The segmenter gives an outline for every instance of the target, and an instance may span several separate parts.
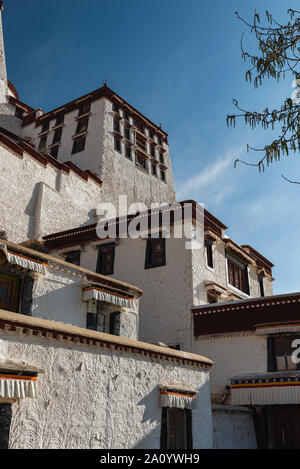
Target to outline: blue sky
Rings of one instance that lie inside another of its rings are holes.
[[[34,107],[40,107],[47,111],[101,86],[104,79],[108,79],[108,85],[153,121],[161,124],[168,134],[178,200],[192,198],[197,200],[229,227],[228,235],[238,243],[251,245],[276,264],[274,290],[276,294],[300,290],[299,268],[300,256],[300,219],[299,214],[300,186],[285,182],[280,175],[300,180],[300,161],[299,154],[289,156],[268,168],[264,174],[259,174],[257,169],[243,166],[233,167],[234,158],[240,158],[253,162],[256,156],[246,155],[246,143],[261,147],[267,142],[267,134],[262,131],[253,131],[242,123],[235,128],[227,128],[225,115],[235,112],[231,100],[236,97],[244,108],[262,110],[266,107],[274,108],[293,93],[291,80],[287,79],[279,84],[270,80],[257,90],[244,81],[246,66],[242,60],[239,45],[241,33],[247,29],[235,18],[235,10],[247,19],[251,19],[255,6],[261,14],[267,9],[280,20],[285,21],[287,8],[297,8],[299,2],[291,0],[287,3],[279,0],[242,1],[168,0],[52,0],[48,2],[37,0],[6,0],[3,17],[8,71],[9,78],[19,91],[20,99]],[[245,42],[255,52],[255,44],[248,34]]]

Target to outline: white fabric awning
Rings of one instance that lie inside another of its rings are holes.
[[[104,289],[95,287],[89,287],[84,289],[83,296],[83,301],[89,301],[93,299],[118,306],[127,308],[137,313],[138,313],[139,309],[139,300],[134,298],[128,297],[122,295],[117,293],[113,293]]]
[[[0,398],[13,399],[28,398],[26,397],[32,398],[36,398],[37,392],[36,381],[19,379],[0,378]]]
[[[180,389],[169,387],[161,387],[160,392],[160,403],[161,407],[177,408],[182,409],[194,409],[197,395],[196,391],[192,390]]]
[[[6,245],[2,244],[0,244],[0,250],[3,251],[6,257],[8,262],[11,264],[19,265],[21,267],[38,273],[45,274],[48,266],[47,264],[36,260],[20,253],[16,253],[9,250],[8,250]]]
[[[242,377],[233,378],[231,386],[232,390],[231,401],[232,405],[284,405],[300,404],[300,372],[274,372],[267,375]]]

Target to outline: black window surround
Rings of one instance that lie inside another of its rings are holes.
[[[212,269],[214,269],[213,249],[213,242],[209,240],[205,240],[205,251],[207,266],[211,268]]]
[[[145,269],[148,269],[162,267],[166,265],[166,239],[162,237],[158,238],[151,238],[147,239]]]
[[[86,140],[86,136],[82,136],[84,137],[79,137],[75,139],[74,139],[72,151],[72,154],[75,154],[84,151],[85,147]]]
[[[106,244],[99,246],[98,247],[98,254],[96,272],[103,275],[113,275],[114,271],[115,255],[115,244],[109,243],[110,244]]]
[[[193,449],[193,441],[192,418],[192,411],[188,409],[163,408],[162,411],[161,436],[161,440],[160,449],[166,450],[169,449],[182,449],[180,450],[189,449]]]
[[[226,252],[227,269],[228,279],[228,284],[233,287],[242,292],[248,295],[250,294],[249,281],[248,268],[247,264],[237,257],[230,253]]]

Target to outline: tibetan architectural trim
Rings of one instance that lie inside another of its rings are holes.
[[[80,177],[86,182],[91,179],[94,183],[102,187],[102,181],[94,174],[89,171],[84,171],[79,168],[71,162],[62,163],[58,161],[50,155],[46,154],[43,154],[36,150],[24,140],[20,137],[12,133],[1,127],[0,128],[0,144],[6,147],[18,156],[23,158],[24,152],[28,154],[45,167],[49,164],[59,170],[63,172],[69,174],[71,170]]]
[[[127,295],[129,294],[136,298],[142,296],[143,291],[137,287],[115,279],[91,271],[82,267],[71,264],[60,259],[41,252],[36,251],[21,245],[16,244],[5,240],[0,240],[1,244],[6,246],[8,251],[13,251],[17,256],[21,255],[38,261],[46,265],[47,264],[49,268],[54,268],[65,271],[71,271],[80,275],[87,281],[93,282],[93,284],[97,284],[98,287],[104,287],[125,293]]]
[[[192,390],[184,389],[180,386],[173,385],[175,386],[160,386],[160,401],[161,407],[177,408],[182,409],[195,409],[195,400],[197,396],[197,390]]]
[[[191,309],[194,317],[194,333],[195,337],[233,332],[246,331],[251,331],[255,332],[258,326],[276,322],[294,322],[300,320],[300,291],[292,294],[281,295],[243,300],[199,306]]]
[[[73,326],[37,318],[30,317],[5,311],[0,310],[0,334],[5,333],[11,333],[34,337],[42,339],[69,342],[79,345],[101,348],[138,355],[158,360],[163,360],[188,366],[210,369],[214,364],[214,362],[205,357],[168,348],[132,340]]]
[[[296,372],[275,372],[262,375],[256,374],[252,374],[231,378],[231,401],[232,405],[285,405],[300,404],[300,371]]]

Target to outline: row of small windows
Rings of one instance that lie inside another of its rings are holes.
[[[123,118],[130,124],[131,117],[134,123],[133,125],[142,133],[146,136],[147,136],[147,129],[146,127],[143,123],[141,119],[133,119],[130,113],[127,109],[122,109],[123,114]],[[148,129],[148,134],[150,138],[154,141],[155,139],[156,138],[160,146],[164,145],[163,144],[163,139],[161,135],[155,133],[152,129]],[[113,110],[117,115],[121,116],[121,108],[115,103],[113,103]],[[116,121],[119,119],[115,119]]]
[[[147,240],[145,259],[145,269],[161,267],[166,265],[166,242],[165,238],[152,238]],[[109,243],[98,247],[98,251],[96,272],[103,275],[114,275],[115,257],[115,244]],[[65,257],[65,261],[75,265],[80,266],[81,251],[74,251],[66,254]]]
[[[249,278],[248,273],[248,269],[247,264],[243,263],[241,260],[226,252],[227,267],[228,277],[228,283],[242,292],[247,293],[245,294],[250,295]],[[209,240],[205,240],[205,248],[206,262],[207,266],[213,269],[214,267],[213,247],[213,243]],[[260,291],[260,296],[263,297],[265,296],[264,283],[264,279],[262,275],[258,275],[258,280]],[[207,294],[208,303],[213,303],[217,302],[215,295]]]
[[[138,152],[138,149],[135,153],[135,161],[137,166],[143,169],[149,173],[149,164],[151,167],[151,175],[158,177],[164,182],[166,182],[166,171],[158,167],[158,162],[150,163],[144,155]],[[120,139],[115,137],[114,142],[114,146],[115,150],[123,155],[122,145]],[[134,154],[132,150],[131,146],[125,146],[125,155],[129,160],[133,160]]]
[[[78,153],[84,151],[85,147],[86,139],[86,135],[82,135],[88,131],[89,117],[88,115],[90,111],[90,102],[80,105],[77,118],[78,118],[72,150],[72,154]],[[57,116],[54,128],[55,128],[53,139],[50,150],[50,154],[56,159],[58,155],[59,145],[61,143],[63,128],[64,120],[65,116],[63,112],[57,115]],[[41,136],[39,146],[39,150],[44,150],[47,146],[48,134],[46,134]],[[49,131],[50,125],[50,119],[45,119],[42,124],[42,128],[41,133]]]

